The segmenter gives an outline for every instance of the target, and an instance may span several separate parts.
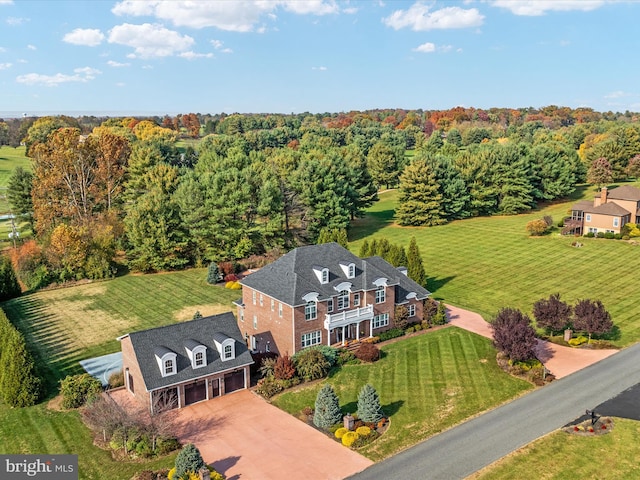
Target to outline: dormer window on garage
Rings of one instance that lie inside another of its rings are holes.
[[[190,361],[193,369],[200,368],[206,366],[206,347],[199,342],[193,339],[189,339],[184,342],[185,350]]]
[[[171,350],[165,347],[161,346],[154,349],[155,357],[160,371],[162,376],[164,377],[176,374],[177,372],[177,354]]]
[[[235,358],[235,340],[231,338],[220,332],[216,332],[213,336],[214,340],[214,343],[222,361],[231,360]]]

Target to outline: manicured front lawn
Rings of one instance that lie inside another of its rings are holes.
[[[41,291],[23,296],[4,303],[2,307],[10,319],[24,334],[29,347],[35,354],[42,371],[50,386],[68,374],[81,372],[78,360],[119,351],[120,347],[117,337],[126,333],[191,319],[196,311],[206,315],[235,310],[231,302],[241,296],[240,292],[206,284],[206,269],[193,269],[179,272],[151,275],[129,275],[108,281],[91,283],[62,289]]]
[[[431,331],[382,347],[384,358],[373,364],[347,365],[324,382],[292,392],[286,392],[273,399],[274,404],[295,416],[306,406],[313,407],[318,390],[327,382],[333,386],[339,398],[343,411],[354,413],[357,409],[357,395],[364,384],[369,383],[377,389],[385,413],[391,417],[391,424],[384,436],[360,451],[370,459],[378,461],[452,426],[471,416],[500,404],[532,388],[529,383],[508,376],[498,368],[495,359],[496,353],[489,340],[455,327],[450,327],[436,331]]]
[[[615,419],[615,427],[609,434],[590,437],[571,435],[561,431],[555,432],[532,443],[468,478],[476,480],[503,480],[519,479],[523,480],[552,479],[575,479],[610,480],[640,478],[640,465],[637,460],[638,446],[640,439],[640,423],[634,420],[622,419]]]
[[[581,298],[601,299],[620,331],[619,338],[612,339],[618,346],[625,346],[640,340],[640,298],[637,287],[637,270],[634,259],[640,254],[640,247],[623,241],[582,238],[577,239],[585,245],[580,248],[571,247],[574,237],[558,235],[558,231],[543,237],[528,237],[525,228],[527,222],[550,214],[556,222],[562,218],[573,203],[581,198],[592,198],[596,191],[585,188],[569,202],[553,205],[529,214],[466,219],[435,227],[399,227],[392,222],[398,193],[394,191],[381,194],[380,201],[373,205],[363,219],[357,220],[350,232],[350,249],[357,254],[364,239],[387,238],[390,242],[408,246],[411,237],[415,236],[423,257],[428,277],[427,287],[438,299],[482,314],[489,321],[501,307],[517,307],[530,314],[535,300],[560,292],[563,299],[572,303]]]
[[[0,404],[0,452],[4,454],[78,454],[79,468],[79,478],[85,480],[125,480],[130,478],[137,472],[145,469],[156,470],[173,466],[176,453],[156,460],[139,462],[126,462],[114,460],[109,452],[94,446],[92,434],[83,424],[77,411],[63,412],[48,410],[43,403],[35,407],[12,409]]]

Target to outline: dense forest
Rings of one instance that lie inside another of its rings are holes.
[[[637,175],[640,167],[640,124],[635,114],[598,113],[586,108],[573,109],[551,106],[540,109],[478,109],[458,107],[447,111],[378,110],[362,112],[286,115],[213,115],[191,114],[150,118],[49,117],[0,120],[0,145],[26,145],[33,172],[17,169],[10,180],[8,195],[13,210],[34,235],[11,253],[20,280],[30,289],[57,281],[113,276],[121,265],[143,273],[235,260],[316,241],[322,229],[343,229],[377,199],[378,189],[399,188],[401,196],[395,217],[400,225],[436,225],[473,216],[520,213],[535,207],[539,202],[565,198],[583,181],[599,185]]]

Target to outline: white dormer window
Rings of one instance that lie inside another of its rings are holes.
[[[184,347],[193,369],[200,368],[206,366],[206,347],[199,342],[193,339],[189,339],[185,341]]]
[[[230,345],[225,345],[224,350],[223,356],[223,360],[228,360],[233,358],[233,347]]]
[[[325,267],[317,266],[313,266],[313,271],[316,276],[316,277],[321,284],[328,284],[330,279],[329,269]]]
[[[177,354],[165,347],[157,347],[155,350],[155,358],[162,376],[164,377],[176,374],[177,372]]]
[[[235,358],[235,339],[228,337],[224,334],[219,332],[214,334],[214,343],[222,361],[230,360]]]
[[[194,367],[196,368],[201,367],[205,365],[204,354],[203,352],[197,352],[194,357]]]
[[[322,275],[321,282],[323,284],[327,284],[329,281],[329,270],[326,268],[325,267],[322,271]]]
[[[174,360],[172,359],[168,359],[164,361],[164,376],[166,376],[171,375],[175,373]]]

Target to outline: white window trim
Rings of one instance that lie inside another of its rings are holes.
[[[618,217],[614,217],[613,220],[613,227],[619,227],[620,222]]]
[[[263,305],[263,296],[264,295],[260,294],[259,299],[259,303],[262,308]]]
[[[321,282],[322,284],[326,284],[329,283],[329,271],[327,268],[323,268],[321,272]]]
[[[281,302],[279,302],[278,309],[278,314],[280,318],[283,316],[283,307]]]
[[[353,306],[355,307],[359,307],[360,305],[360,293],[354,293]]]
[[[301,335],[301,342],[302,348],[304,348],[320,344],[322,335],[320,330],[315,331],[307,333]]]
[[[350,308],[350,304],[349,291],[347,290],[342,290],[339,294],[337,298],[337,310],[344,310]]]
[[[312,300],[313,301],[308,301],[305,305],[305,321],[309,321],[317,319],[317,302]]]
[[[371,322],[372,322],[372,329],[377,329],[388,326],[389,324],[389,314],[387,313],[382,313],[384,314],[375,315]]]
[[[258,324],[257,315],[254,315],[253,318],[253,325],[254,329],[258,330]]]
[[[585,216],[585,222],[591,222],[591,214],[588,214],[588,212]]]
[[[416,313],[416,305],[414,304],[409,304],[408,307],[408,316],[411,317],[415,317]]]
[[[327,313],[332,313],[333,311],[333,298],[329,298],[327,301]]]
[[[253,291],[252,292],[252,301],[253,305],[256,305],[256,299],[257,295],[255,290]]]
[[[271,311],[273,312],[275,309],[275,302],[273,298],[269,301],[271,302],[270,306],[271,304]]]
[[[383,285],[379,285],[375,292],[375,303],[377,304],[384,303],[386,300],[386,289]]]

